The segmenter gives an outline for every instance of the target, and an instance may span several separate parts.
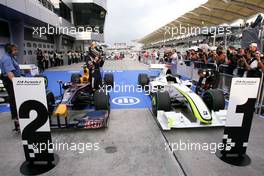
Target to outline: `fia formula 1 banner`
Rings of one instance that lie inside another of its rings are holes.
[[[48,145],[52,143],[51,138],[50,128],[48,114],[45,84],[44,78],[13,78],[13,84],[18,114],[23,146],[26,160],[31,162],[38,161],[43,161],[52,162],[54,159],[54,155],[52,150],[49,150],[50,147]]]
[[[223,156],[243,157],[246,152],[252,121],[254,115],[255,109],[255,105],[258,93],[260,80],[259,78],[233,78],[232,81],[228,110],[227,113],[226,126],[224,131],[223,140],[224,145],[225,143],[225,148],[222,152]]]

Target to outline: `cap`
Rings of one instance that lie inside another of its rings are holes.
[[[253,47],[258,47],[257,43],[251,43],[250,46]]]

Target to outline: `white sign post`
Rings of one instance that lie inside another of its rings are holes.
[[[255,106],[259,87],[260,79],[258,78],[233,78],[232,81],[230,96],[227,114],[226,126],[224,131],[223,140],[223,144],[225,145],[224,150],[218,152],[217,156],[224,161],[230,164],[240,166],[244,166],[250,164],[250,158],[246,155],[246,151],[248,144],[248,140],[250,132],[252,122],[255,110]]]
[[[13,84],[18,114],[23,146],[26,160],[22,165],[20,169],[21,172],[26,175],[32,175],[40,174],[46,172],[51,169],[55,166],[54,161],[54,154],[52,148],[49,147],[52,144],[48,114],[45,84],[44,78],[13,78]]]

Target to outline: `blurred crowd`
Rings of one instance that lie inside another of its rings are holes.
[[[154,50],[151,52],[147,51],[143,51],[138,54],[139,61],[148,64],[154,64],[161,63],[170,64],[172,67],[173,73],[176,74],[177,64],[180,62],[185,62],[185,64],[189,66],[193,65],[200,68],[217,68],[221,72],[230,75],[235,75],[241,77],[261,77],[264,70],[264,58],[263,54],[259,51],[257,43],[253,43],[246,48],[236,48],[233,46],[229,46],[226,50],[223,46],[214,47],[210,47],[204,43],[198,47],[193,47],[188,49],[185,54],[182,54],[175,49],[165,49],[163,54],[161,58],[160,51]]]

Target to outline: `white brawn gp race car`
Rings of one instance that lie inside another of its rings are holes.
[[[209,127],[224,126],[227,112],[224,108],[225,108],[225,99],[223,94],[220,90],[213,89],[206,91],[202,97],[194,92],[191,88],[193,82],[181,80],[179,77],[171,75],[171,70],[164,65],[156,64],[149,67],[152,69],[162,69],[158,77],[150,77],[146,74],[139,74],[138,79],[138,84],[144,87],[148,86],[149,91],[152,99],[152,111],[154,115],[155,115],[163,130],[169,130],[172,128],[186,128],[205,127]]]

